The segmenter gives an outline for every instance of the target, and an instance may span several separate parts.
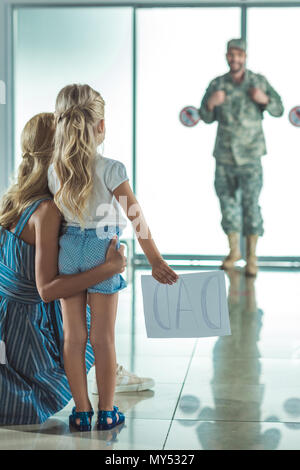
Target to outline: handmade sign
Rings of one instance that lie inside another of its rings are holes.
[[[211,271],[209,272],[198,272],[179,275],[178,281],[172,285],[161,284],[150,275],[141,275],[144,310],[146,329],[148,338],[188,338],[231,335],[224,272],[220,271]]]

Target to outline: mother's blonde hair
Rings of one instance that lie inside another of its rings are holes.
[[[54,146],[55,120],[53,113],[42,113],[36,115],[27,122],[22,132],[21,138],[22,160],[18,169],[17,179],[2,197],[0,203],[0,225],[6,229],[14,225],[24,210],[35,201],[44,197],[51,197],[48,187],[47,178],[47,171],[53,154]]]
[[[56,101],[55,113],[57,121],[53,159],[54,168],[60,182],[60,187],[54,197],[54,202],[63,213],[63,205],[73,216],[78,218],[82,227],[84,226],[84,211],[86,207],[92,190],[94,165],[97,146],[96,129],[101,119],[104,119],[104,110],[105,102],[99,93],[87,85],[72,84],[65,87],[59,92]]]

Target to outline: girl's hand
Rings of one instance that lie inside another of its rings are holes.
[[[152,275],[155,279],[161,283],[165,284],[169,284],[171,285],[177,281],[179,277],[169,266],[163,259],[164,258],[159,258],[152,263]]]
[[[115,273],[116,274],[122,273],[125,269],[127,264],[127,259],[124,255],[124,251],[125,249],[124,245],[121,244],[120,248],[117,251],[116,247],[118,239],[118,237],[114,236],[110,244],[106,254],[106,263],[108,263],[112,266]]]

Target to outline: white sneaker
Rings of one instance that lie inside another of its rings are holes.
[[[115,391],[116,393],[125,392],[138,392],[148,390],[154,387],[155,383],[153,379],[149,378],[140,377],[128,371],[122,366],[118,364],[116,375],[116,386]],[[98,390],[96,380],[95,380],[92,392],[93,394],[98,395]]]

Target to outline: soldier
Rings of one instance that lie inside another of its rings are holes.
[[[266,109],[272,116],[278,117],[282,116],[284,110],[280,96],[271,86],[264,76],[254,73],[246,68],[246,42],[242,39],[233,39],[228,42],[226,58],[230,69],[228,73],[214,79],[209,85],[203,98],[199,112],[200,117],[207,123],[218,121],[217,135],[213,154],[216,159],[215,188],[220,201],[222,216],[222,227],[228,238],[230,251],[228,256],[223,260],[222,269],[229,269],[233,267],[235,262],[241,258],[239,238],[241,229],[241,207],[243,216],[243,235],[247,237],[247,257],[246,274],[255,276],[257,272],[256,246],[258,237],[263,235],[263,220],[258,202],[263,182],[261,156],[266,155],[266,148],[262,125],[263,114]]]

